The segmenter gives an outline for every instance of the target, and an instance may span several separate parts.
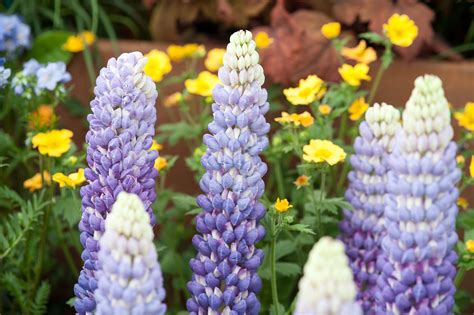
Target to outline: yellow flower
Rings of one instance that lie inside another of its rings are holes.
[[[74,35],[69,36],[65,43],[63,44],[62,48],[67,51],[74,53],[79,52],[84,50],[86,45],[89,46],[94,42],[96,38],[95,34],[89,31],[84,31],[84,32]]]
[[[463,164],[465,163],[465,159],[464,156],[460,155],[458,155],[457,154],[456,159],[457,164]]]
[[[297,188],[298,189],[304,186],[310,185],[309,184],[309,179],[311,178],[305,175],[300,175],[294,182],[294,183]]]
[[[466,243],[466,248],[470,253],[474,253],[474,240],[468,240]]]
[[[352,102],[348,110],[349,114],[350,114],[349,118],[353,121],[356,121],[360,119],[362,115],[366,112],[369,107],[369,104],[365,102],[365,97],[361,97]]]
[[[27,189],[31,192],[32,192],[43,187],[42,182],[42,177],[40,173],[36,173],[34,176],[24,181],[23,185],[25,189]],[[48,171],[43,171],[43,176],[45,181],[48,186],[51,182],[51,177]]]
[[[165,98],[163,103],[165,107],[170,108],[176,106],[182,101],[184,100],[184,97],[182,93],[180,92],[175,92]]]
[[[32,139],[33,148],[38,148],[39,152],[43,155],[47,155],[53,157],[60,157],[70,149],[71,143],[71,139],[73,135],[72,131],[65,129],[59,130],[52,130],[48,132],[36,134]]]
[[[310,75],[305,79],[300,79],[298,87],[285,89],[283,92],[289,102],[294,105],[307,105],[322,97],[326,91],[326,88],[322,79],[315,75]]]
[[[292,113],[294,114],[289,114],[286,112],[282,112],[282,116],[274,119],[276,121],[283,125],[284,124],[291,123],[295,126],[299,126],[301,125],[305,127],[307,127],[313,124],[314,123],[314,119],[309,112],[306,111],[300,114]]]
[[[474,178],[474,156],[471,157],[470,168],[470,174],[471,178]]]
[[[375,51],[372,47],[367,47],[365,40],[361,40],[357,46],[353,48],[350,48],[344,47],[341,52],[342,56],[346,57],[346,58],[354,60],[360,63],[367,64],[369,64],[377,59],[377,55]]]
[[[339,162],[345,160],[346,154],[342,148],[334,144],[330,141],[317,139],[312,139],[309,144],[304,146],[303,151],[304,153],[303,158],[306,162],[310,162],[317,163],[326,162],[331,165],[335,165]]]
[[[257,48],[262,49],[266,48],[274,42],[273,38],[272,38],[265,32],[258,32],[255,37],[255,41]]]
[[[29,124],[30,128],[41,128],[50,126],[53,120],[54,116],[54,112],[52,106],[44,104],[41,104],[29,117]]]
[[[459,197],[457,201],[457,204],[460,208],[464,209],[464,210],[468,208],[469,204],[466,198],[462,197]]]
[[[277,200],[274,205],[275,210],[278,212],[283,213],[287,211],[291,208],[293,207],[289,202],[287,199],[284,199],[280,200],[280,198],[277,198]]]
[[[370,82],[371,78],[368,74],[369,70],[369,67],[365,64],[359,63],[354,66],[352,66],[348,64],[343,64],[338,70],[339,73],[344,80],[345,81],[352,86],[360,86],[362,80],[366,80]]]
[[[320,106],[319,104],[318,110],[321,114],[325,116],[331,114],[329,113],[333,110],[332,109],[328,104],[321,104]]]
[[[393,44],[402,47],[408,47],[411,45],[418,35],[418,28],[413,20],[409,19],[411,18],[405,14],[401,15],[394,13],[388,20],[387,24],[383,24],[383,28],[386,35]]]
[[[464,111],[454,113],[454,116],[458,122],[459,125],[469,130],[474,132],[474,102],[469,102],[465,104]]]
[[[205,66],[208,70],[212,72],[216,72],[220,67],[223,63],[223,58],[226,51],[225,49],[219,48],[214,48],[209,51],[206,58],[204,62]]]
[[[69,157],[66,162],[68,162],[66,163],[72,166],[75,165],[77,161],[77,157],[72,155],[72,156]]]
[[[205,46],[194,43],[190,43],[192,44],[178,45],[171,45],[167,48],[167,52],[169,57],[172,61],[179,62],[183,60],[184,59],[194,57],[201,57],[205,55]]]
[[[204,96],[212,96],[212,91],[215,85],[219,83],[219,79],[216,75],[211,73],[207,71],[204,71],[199,73],[198,77],[195,79],[187,79],[185,82],[185,86],[189,93]]]
[[[164,75],[168,73],[172,70],[172,66],[169,58],[164,52],[157,50],[153,50],[145,55],[148,59],[146,64],[144,68],[144,72],[151,77],[153,81],[158,82],[162,80]]]
[[[156,161],[155,159],[154,168],[157,169],[159,171],[160,171],[167,167],[168,163],[166,159],[166,158],[161,157],[157,157]]]
[[[328,39],[332,39],[338,37],[341,31],[341,27],[340,23],[336,22],[325,23],[321,28],[321,31],[324,37]]]
[[[153,139],[152,145],[151,146],[149,150],[151,151],[154,150],[158,151],[162,150],[163,146],[162,145],[158,143]]]
[[[80,185],[86,180],[84,174],[84,170],[83,168],[79,168],[77,172],[66,175],[60,172],[54,174],[53,177],[53,181],[57,182],[61,188],[66,187],[75,188]]]

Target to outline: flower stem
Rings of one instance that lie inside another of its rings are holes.
[[[273,304],[275,308],[275,315],[279,315],[280,308],[279,304],[278,295],[277,285],[276,270],[276,243],[277,235],[275,232],[275,221],[273,217],[272,220],[272,234],[271,249],[270,247],[271,253],[271,284],[272,296]]]
[[[67,262],[71,270],[76,278],[79,276],[79,272],[74,262],[74,260],[70,251],[66,243],[60,222],[56,216],[53,216],[54,222],[58,236],[60,240],[60,245]]]
[[[460,267],[458,272],[455,278],[454,283],[454,284],[456,288],[459,288],[460,284],[461,284],[465,274],[466,270],[464,267]]]
[[[318,214],[317,212],[318,218],[318,223],[319,237],[320,237],[325,234],[324,233],[324,229],[322,225],[321,214],[322,216],[322,203],[325,197],[325,192],[326,186],[325,188],[326,180],[326,173],[325,171],[321,171],[321,182],[319,199],[319,203],[317,208],[318,210]]]
[[[273,169],[275,170],[275,174],[277,186],[277,188],[279,196],[285,196],[285,192],[283,176],[281,166],[279,162],[277,161],[273,161],[273,165],[274,165]]]
[[[368,103],[370,107],[371,106],[374,99],[376,93],[380,84],[381,79],[386,68],[382,65],[384,64],[380,64],[380,65],[373,84],[370,91],[367,102]]]

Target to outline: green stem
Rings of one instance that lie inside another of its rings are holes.
[[[275,232],[275,222],[273,218],[272,219],[272,237],[271,246],[270,251],[271,249],[271,284],[272,296],[273,304],[275,308],[275,315],[279,315],[280,305],[279,307],[278,292],[277,288],[276,267],[276,242],[277,236]]]
[[[76,279],[79,275],[79,271],[74,262],[74,260],[70,251],[67,245],[66,246],[66,241],[61,227],[61,223],[56,216],[53,215],[54,223],[56,227],[56,231],[58,235],[60,241],[59,242],[64,255],[69,266],[74,275]]]
[[[336,193],[339,194],[339,193],[344,186],[345,182],[346,182],[347,174],[348,173],[350,169],[350,165],[348,161],[347,160],[344,164],[343,169],[336,186]]]
[[[321,220],[322,206],[321,206],[324,199],[325,191],[326,177],[326,173],[325,171],[321,171],[321,180],[319,204],[317,208],[318,210],[317,214],[318,216],[318,229],[320,233],[320,238],[323,234],[324,236],[324,228],[323,228]]]
[[[338,137],[341,141],[344,141],[345,134],[347,129],[348,116],[347,112],[344,112],[341,117],[341,121],[339,130]]]
[[[285,196],[285,192],[283,175],[280,163],[277,161],[273,161],[273,168],[275,172],[275,174],[277,186],[278,193],[280,197],[281,197]]]
[[[460,268],[455,278],[454,283],[456,288],[459,288],[460,284],[461,284],[463,279],[466,272],[466,269],[464,267],[460,267]]]
[[[374,98],[380,84],[383,74],[386,69],[386,66],[385,68],[382,62],[379,67],[374,81],[371,88],[368,98],[367,103],[371,106],[373,102]]]

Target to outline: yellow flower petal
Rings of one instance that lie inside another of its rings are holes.
[[[454,113],[454,116],[460,126],[465,128],[470,131],[474,132],[474,102],[467,102],[465,106],[463,111]]]
[[[207,71],[200,72],[196,79],[187,79],[185,82],[185,86],[189,93],[204,96],[204,97],[211,96],[213,88],[219,83],[219,79],[216,75],[211,73]]]
[[[257,48],[262,49],[266,48],[274,42],[273,38],[272,38],[265,32],[258,32],[255,37],[255,41]]]
[[[321,28],[321,32],[325,38],[326,37],[328,39],[332,39],[338,37],[341,31],[341,27],[340,23],[336,22],[325,23]]]
[[[277,200],[274,205],[275,210],[278,212],[283,213],[287,211],[291,208],[293,207],[289,202],[287,199],[284,199],[280,200],[280,198],[277,198]]]
[[[471,157],[470,168],[470,174],[471,178],[474,178],[474,156]]]
[[[53,157],[60,157],[70,149],[71,143],[71,139],[73,135],[72,131],[65,129],[60,130],[52,130],[48,132],[44,133],[39,133],[35,135],[32,139],[33,148],[38,148],[39,152],[43,155],[47,155]]]
[[[346,154],[342,148],[334,144],[330,141],[317,139],[312,139],[309,144],[303,147],[303,158],[306,162],[319,163],[325,162],[330,165],[334,165],[344,160],[346,156]]]
[[[284,89],[283,92],[289,102],[294,105],[307,105],[317,100],[322,98],[326,90],[324,83],[324,81],[315,75],[310,75],[305,79],[300,79],[298,87]]]
[[[328,104],[321,104],[320,106],[319,104],[318,110],[321,114],[325,116],[331,114],[329,113],[333,110],[332,109]]]
[[[171,45],[167,48],[167,52],[170,59],[175,62],[179,62],[183,60],[184,59],[194,57],[201,57],[205,55],[205,46],[194,43],[190,43],[192,44],[180,45]]]
[[[346,57],[346,58],[354,60],[360,63],[367,64],[371,63],[377,59],[377,55],[375,51],[372,47],[367,47],[365,40],[361,40],[357,46],[353,48],[350,48],[344,47],[341,52],[342,56]]]
[[[166,158],[161,157],[157,157],[156,161],[155,159],[154,168],[160,171],[164,169],[168,166],[168,162],[167,162]]]
[[[148,53],[144,56],[148,59],[143,71],[149,76],[150,76],[153,81],[158,82],[162,80],[165,74],[169,73],[173,69],[169,57],[164,52],[157,50],[153,50]]]
[[[352,86],[360,86],[362,80],[370,81],[372,77],[368,76],[369,68],[366,64],[359,63],[354,66],[348,64],[344,64],[337,70],[345,82]]]
[[[466,247],[467,251],[471,252],[469,253],[474,253],[474,240],[468,240],[466,243]]]
[[[206,58],[204,62],[205,66],[209,71],[214,72],[218,71],[218,69],[222,66],[223,62],[223,58],[226,51],[225,49],[219,48],[214,48],[209,51]]]
[[[361,97],[357,99],[350,105],[348,111],[350,115],[349,117],[352,121],[356,121],[359,120],[369,107],[369,104],[365,102],[365,97]]]
[[[466,198],[462,197],[459,197],[457,201],[457,204],[460,208],[464,209],[464,210],[468,208],[469,204]]]
[[[42,188],[43,187],[42,182],[42,177],[40,173],[36,173],[34,176],[24,181],[23,186],[31,192],[35,192],[34,191]],[[43,171],[43,174],[44,180],[48,186],[51,182],[51,177],[49,172],[47,171]]]
[[[85,46],[84,40],[79,36],[71,35],[73,36],[69,36],[65,43],[62,45],[63,50],[74,53],[80,52],[84,50]]]
[[[60,172],[54,174],[53,177],[53,181],[57,182],[61,188],[65,187],[76,188],[74,187],[81,185],[84,181],[85,183],[84,169],[79,167],[78,172],[69,174],[70,175],[66,175]]]
[[[405,14],[401,15],[395,12],[389,19],[386,24],[383,25],[383,29],[386,35],[393,44],[402,47],[410,47],[418,35],[418,28],[414,22]]]

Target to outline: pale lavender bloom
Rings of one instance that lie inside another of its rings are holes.
[[[190,266],[193,272],[192,280],[187,284],[192,296],[187,302],[187,308],[190,314],[257,314],[261,307],[256,295],[263,285],[256,271],[263,261],[263,252],[254,245],[265,236],[265,229],[258,223],[265,214],[265,207],[258,201],[264,191],[264,183],[262,179],[267,170],[266,165],[258,155],[268,146],[267,134],[270,126],[266,121],[264,115],[269,109],[266,90],[261,88],[264,80],[263,69],[258,63],[259,58],[250,31],[238,31],[232,35],[223,59],[224,64],[219,70],[218,74],[223,85],[217,85],[213,91],[214,102],[212,108],[214,119],[208,126],[210,133],[204,136],[204,142],[207,146],[207,150],[201,161],[206,170],[200,182],[200,187],[204,193],[197,198],[197,202],[203,210],[196,218],[196,228],[199,233],[194,236],[192,242],[198,253],[195,259],[191,259]]]
[[[14,15],[8,16],[9,15],[0,14],[0,52],[4,52],[8,55],[14,54],[18,50],[20,50],[29,47],[31,43],[30,27],[22,22],[22,21],[18,16]]]
[[[29,76],[31,76],[36,75],[37,71],[42,67],[42,65],[38,63],[39,62],[35,59],[31,59],[29,60],[23,64],[23,70],[24,75]]]
[[[81,232],[80,239],[84,249],[82,256],[84,267],[74,288],[77,298],[75,304],[76,311],[81,314],[95,310],[96,303],[93,292],[97,287],[97,278],[96,273],[98,269],[97,254],[99,247],[98,241],[104,230],[104,221],[118,195],[122,191],[133,193],[140,197],[153,225],[155,221],[151,206],[155,199],[154,180],[158,173],[154,167],[154,162],[157,157],[157,150],[149,151],[155,131],[156,113],[155,104],[157,96],[156,86],[143,70],[147,60],[138,52],[123,54],[117,58],[111,58],[105,67],[101,69],[94,91],[96,96],[91,103],[92,114],[88,116],[90,128],[86,136],[87,150],[87,162],[89,167],[84,171],[88,184],[81,188],[82,202],[82,217],[79,227]]]
[[[382,241],[382,253],[377,262],[378,267],[382,272],[377,281],[377,314],[393,315],[398,314],[445,315],[453,313],[455,288],[453,281],[456,271],[455,265],[457,258],[454,248],[458,238],[454,227],[458,210],[456,203],[459,193],[456,185],[462,175],[456,164],[456,144],[452,141],[453,130],[450,124],[450,110],[439,78],[432,75],[426,75],[415,79],[415,87],[403,113],[403,127],[398,134],[393,152],[388,159],[390,170],[388,174],[387,187],[388,194],[385,199],[384,220],[387,234]]]
[[[8,81],[8,77],[9,78],[11,74],[11,70],[3,66],[5,61],[5,59],[4,58],[0,58],[0,88],[1,88],[7,85]]]
[[[354,146],[355,153],[351,157],[350,161],[353,169],[348,175],[349,185],[345,195],[346,199],[351,204],[353,209],[344,209],[344,217],[340,225],[341,231],[341,239],[345,244],[346,250],[359,292],[356,298],[368,315],[374,311],[377,276],[381,273],[376,266],[377,258],[381,252],[381,240],[386,231],[383,224],[384,204],[384,197],[387,193],[386,187],[388,167],[387,159],[392,150],[394,137],[400,126],[400,112],[390,105],[384,104],[375,104],[366,112],[365,119],[359,126],[359,136],[355,139]]]
[[[97,302],[97,315],[124,314],[163,315],[166,310],[166,306],[163,302],[165,295],[162,275],[155,246],[153,242],[153,231],[150,222],[150,217],[146,211],[142,202],[137,195],[120,192],[105,222],[105,231],[99,242],[100,246],[98,257],[100,268],[98,272],[98,289],[94,292]]]
[[[35,88],[38,94],[41,89],[46,89],[50,91],[54,90],[58,84],[67,82],[71,80],[71,75],[66,71],[66,67],[65,63],[61,62],[51,62],[53,63],[48,63],[45,67],[41,67],[37,70],[36,74],[37,78],[37,83]]]

